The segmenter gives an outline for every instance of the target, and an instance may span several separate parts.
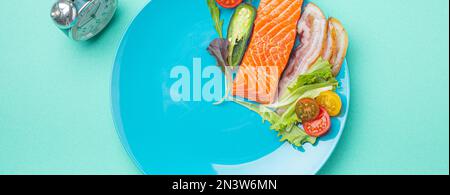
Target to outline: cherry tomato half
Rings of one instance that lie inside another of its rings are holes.
[[[325,91],[327,92],[322,92],[316,99],[316,100],[319,105],[320,106],[326,109],[329,115],[333,117],[339,115],[341,111],[342,107],[342,102],[340,96],[336,93],[332,91]]]
[[[311,122],[307,122],[303,123],[304,128],[306,133],[311,136],[316,137],[320,137],[328,133],[331,127],[331,123],[329,114],[327,112],[324,108],[320,108],[321,111],[320,112],[319,117],[315,120]]]
[[[225,8],[234,8],[238,6],[239,4],[243,2],[243,0],[216,0],[217,3],[221,6]]]
[[[298,118],[302,120],[302,122],[307,122],[315,120],[319,115],[320,113],[320,108],[316,101],[313,99],[310,98],[307,98],[299,100],[296,106],[296,113]]]

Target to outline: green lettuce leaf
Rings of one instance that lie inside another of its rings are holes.
[[[317,138],[309,136],[305,133],[303,129],[302,129],[296,125],[292,125],[287,129],[280,129],[282,130],[275,129],[271,129],[279,132],[279,136],[281,137],[280,141],[282,142],[287,141],[291,144],[296,145],[294,146],[300,147],[306,143],[316,144]],[[274,111],[262,105],[252,103],[236,99],[233,99],[233,101],[259,114],[263,118],[263,122],[267,121],[272,124],[273,124],[280,120],[281,117]]]
[[[272,124],[273,124],[280,120],[280,116],[274,111],[265,106],[248,102],[241,100],[237,99],[233,99],[234,102],[243,106],[250,110],[251,110],[259,114],[262,118],[263,122],[267,121]],[[275,130],[277,129],[272,129]]]
[[[299,123],[301,123],[301,121],[297,116],[295,112],[295,108],[298,100],[305,98],[313,98],[313,99],[317,97],[323,92],[327,91],[332,90],[335,83],[324,83],[322,84],[318,84],[306,86],[303,87],[303,90],[299,90],[302,92],[298,92],[298,96],[295,97],[292,102],[283,113],[280,117],[281,118],[274,123],[273,122],[271,128],[279,131],[287,128],[290,126],[295,125]]]
[[[291,144],[296,146],[299,147],[303,146],[305,143],[309,143],[314,145],[317,141],[317,139],[316,137],[312,137],[305,133],[305,131],[299,127],[294,125],[288,130],[290,131],[281,131],[280,130],[279,135],[281,138],[281,142],[287,141]]]

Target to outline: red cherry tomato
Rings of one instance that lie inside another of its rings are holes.
[[[331,127],[331,123],[330,116],[324,108],[320,108],[321,111],[320,112],[319,116],[316,120],[309,122],[305,122],[303,125],[306,133],[311,136],[316,137],[320,137],[328,133]]]
[[[240,3],[242,3],[243,0],[216,0],[217,3],[221,6],[225,8],[233,8],[237,7]]]

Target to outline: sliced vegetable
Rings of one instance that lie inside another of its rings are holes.
[[[319,58],[319,60],[313,65],[309,71],[304,74],[300,75],[295,82],[292,83],[286,88],[290,91],[303,86],[311,84],[326,82],[331,80],[335,80],[335,79],[332,73],[332,66],[329,62]]]
[[[219,8],[214,0],[207,0],[207,2],[209,9],[211,13],[212,18],[214,22],[214,25],[215,29],[219,35],[220,38],[223,38],[223,34],[222,29],[223,31],[223,26],[224,20],[221,20],[220,17],[220,12]]]
[[[243,0],[216,0],[218,4],[225,8],[233,8],[237,6],[241,3],[242,3]]]
[[[320,108],[319,106],[314,99],[310,98],[304,98],[297,102],[296,109],[296,113],[298,118],[302,120],[302,122],[308,122],[314,120],[318,117],[320,112]]]
[[[342,102],[340,96],[336,93],[332,91],[328,91],[321,93],[316,99],[316,100],[319,105],[320,106],[326,109],[329,115],[333,117],[339,115],[341,111],[342,107]]]
[[[331,122],[330,117],[326,110],[323,108],[321,108],[321,111],[319,116],[316,120],[309,122],[305,122],[303,125],[306,133],[311,136],[316,137],[320,137],[328,133],[331,127]]]
[[[230,43],[229,50],[229,64],[232,66],[238,66],[242,60],[248,44],[251,35],[254,22],[256,15],[256,9],[250,4],[245,3],[239,5],[236,9],[233,15],[228,29],[227,38]]]

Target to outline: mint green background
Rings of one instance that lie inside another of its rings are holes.
[[[2,1],[0,8],[0,174],[140,174],[123,149],[115,132],[110,111],[110,82],[115,53],[126,27],[148,0],[122,0],[115,20],[101,36],[89,42],[81,43],[70,41],[56,29],[49,18],[49,9],[54,0],[24,0],[20,1]],[[350,43],[348,58],[352,79],[351,105],[348,122],[340,144],[320,174],[449,174],[449,0],[418,1],[420,0],[315,0],[317,4],[328,14],[339,18],[349,31]]]

